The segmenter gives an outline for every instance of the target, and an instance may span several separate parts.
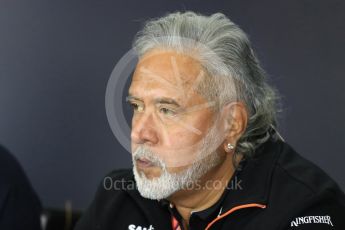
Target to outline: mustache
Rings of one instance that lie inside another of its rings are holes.
[[[163,167],[163,161],[152,151],[146,147],[144,146],[138,146],[134,152],[133,153],[133,157],[134,161],[140,160],[141,159],[145,159],[151,162],[154,166]]]

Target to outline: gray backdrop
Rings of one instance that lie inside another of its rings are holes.
[[[254,1],[210,1],[198,0],[180,1],[174,0],[164,1],[160,0],[92,1],[32,1],[0,0],[0,142],[12,151],[21,163],[46,207],[63,207],[65,201],[70,199],[75,208],[84,209],[90,202],[102,177],[113,168],[131,167],[130,155],[119,145],[108,126],[104,103],[106,83],[115,64],[130,47],[132,38],[146,19],[161,16],[165,13],[180,10],[192,10],[208,14],[220,11],[227,15],[248,33],[263,65],[282,95],[284,110],[280,118],[280,129],[286,140],[305,157],[313,161],[333,177],[345,189],[344,161],[345,125],[344,119],[345,89],[344,69],[345,63],[345,1],[324,0]]]

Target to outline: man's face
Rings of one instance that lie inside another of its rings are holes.
[[[187,170],[198,159],[198,155],[202,147],[205,151],[204,139],[214,123],[214,113],[212,109],[212,102],[209,102],[198,93],[196,89],[199,82],[201,82],[205,74],[200,64],[194,59],[188,56],[171,51],[154,50],[148,53],[141,58],[135,70],[132,82],[130,86],[128,101],[132,104],[134,111],[132,122],[132,130],[131,135],[132,143],[133,163],[137,174],[144,175],[148,179],[152,179],[159,178],[164,172],[162,166],[158,161],[165,165],[166,173],[175,174]],[[143,149],[147,150],[150,154],[145,154]],[[135,155],[136,152],[140,154]]]

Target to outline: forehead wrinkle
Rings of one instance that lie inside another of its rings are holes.
[[[159,75],[144,67],[140,67],[139,70],[139,72],[144,73],[140,75],[137,77],[143,76],[141,77],[146,79],[144,79],[140,80],[141,79],[135,79],[135,81],[145,81],[152,82],[157,81],[168,87],[175,88],[173,89],[180,90],[178,86],[176,86],[171,82],[160,75]],[[147,80],[146,77],[148,78]]]
[[[154,89],[168,90],[168,94],[178,95],[176,96],[178,97],[172,97],[178,99],[183,98],[184,101],[193,97],[193,93],[199,94],[196,89],[200,81],[200,76],[197,77],[194,81],[189,84],[185,83],[181,84],[184,86],[180,87],[177,87],[171,84],[164,80],[161,79],[163,78],[154,79],[149,76],[148,77],[150,78],[143,80],[145,79],[134,79],[131,83],[135,82],[136,84],[130,86],[130,90],[134,88],[137,88],[142,89],[143,87],[147,87],[146,91],[148,91]],[[158,85],[155,85],[156,81],[157,82],[163,85],[162,86]],[[202,73],[201,71],[201,75],[202,77]]]

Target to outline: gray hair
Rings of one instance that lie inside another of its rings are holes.
[[[167,15],[161,18],[151,20],[145,23],[144,28],[138,32],[133,44],[133,48],[137,51],[139,58],[149,51],[155,48],[160,48],[171,49],[191,54],[200,61],[210,76],[227,76],[225,77],[212,77],[213,80],[203,84],[198,87],[206,98],[210,100],[218,98],[217,102],[220,107],[234,99],[234,92],[237,101],[243,101],[246,106],[249,115],[247,128],[239,140],[236,147],[236,153],[241,154],[245,157],[251,156],[257,147],[266,142],[269,137],[269,130],[273,128],[277,125],[277,106],[279,99],[278,94],[274,88],[268,85],[265,72],[261,67],[251,47],[250,42],[246,34],[235,24],[227,18],[224,14],[216,13],[210,16],[206,16],[190,12],[175,12]]]

